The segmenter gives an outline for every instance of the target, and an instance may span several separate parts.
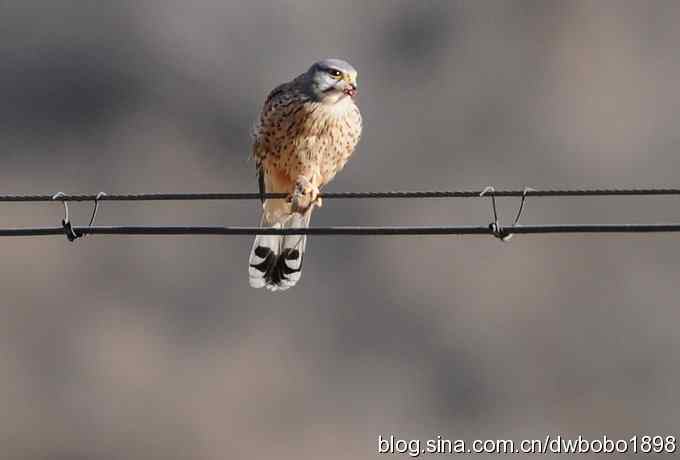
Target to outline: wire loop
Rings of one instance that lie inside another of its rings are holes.
[[[502,226],[499,221],[498,216],[495,197],[496,192],[493,186],[488,186],[480,193],[480,197],[488,194],[491,198],[493,217],[493,221],[489,224],[489,228],[493,236],[502,241],[507,242],[512,238],[513,234]],[[524,210],[527,194],[535,189],[529,187],[525,187],[522,194],[521,202],[514,220],[512,226],[513,227],[517,226]]]
[[[499,221],[497,211],[495,196],[495,188],[492,186],[488,186],[480,193],[480,197],[484,196],[488,194],[491,198],[493,217],[493,221],[489,225],[489,229],[492,235],[498,239],[505,242],[509,240],[512,235],[506,230],[502,226]]]
[[[65,216],[61,221],[63,230],[65,235],[69,242],[72,242],[79,238],[83,236],[83,234],[73,228],[69,218],[69,213],[68,204],[65,198],[66,196],[63,192],[59,192],[52,196],[52,200],[59,200],[63,203]]]
[[[94,201],[94,206],[92,214],[89,222],[88,227],[92,227],[93,224],[96,217],[99,205],[99,201],[102,197],[108,195],[104,192],[99,192],[95,198]]]
[[[536,190],[530,187],[525,187],[523,191],[523,192],[520,205],[516,216],[513,223],[513,227],[518,225],[519,221],[524,209],[527,195],[530,191],[531,192]]]

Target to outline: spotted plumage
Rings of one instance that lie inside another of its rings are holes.
[[[360,138],[362,126],[361,114],[354,101],[356,93],[356,70],[347,62],[336,59],[326,59],[313,64],[308,71],[274,89],[268,96],[253,131],[253,156],[256,162],[260,192],[282,192],[289,195],[289,199],[272,199],[264,201],[261,226],[280,228],[308,226],[313,208],[322,204],[317,197],[320,188],[329,182],[344,166],[352,154]],[[255,288],[266,287],[271,290],[287,289],[299,281],[306,242],[306,236],[257,236],[251,252],[249,267],[250,284]]]

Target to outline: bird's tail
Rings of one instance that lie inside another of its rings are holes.
[[[285,290],[295,285],[301,277],[301,271],[307,236],[303,235],[258,235],[255,239],[249,258],[249,283],[252,288],[265,288],[272,291]],[[260,227],[281,228],[287,228],[308,227],[310,222],[312,207],[303,214],[293,212],[280,221],[273,224],[268,223],[264,215]]]

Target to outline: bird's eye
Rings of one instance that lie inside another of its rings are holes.
[[[333,69],[329,69],[328,72],[333,78],[338,79],[342,76],[342,74],[339,70]]]

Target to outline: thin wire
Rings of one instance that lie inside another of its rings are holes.
[[[493,230],[488,226],[428,226],[364,227],[350,226],[328,227],[290,228],[279,229],[275,228],[206,226],[104,226],[84,227],[74,227],[74,231],[83,234],[114,235],[147,235],[151,236],[172,235],[334,235],[453,235],[493,235]],[[664,224],[626,224],[586,225],[527,225],[504,227],[509,234],[542,234],[641,233],[680,232],[680,223],[666,223]],[[26,228],[0,229],[0,236],[39,236],[64,235],[63,227],[44,227],[42,228]]]
[[[586,196],[633,196],[656,195],[680,195],[680,188],[610,188],[606,189],[532,189],[528,191],[521,189],[495,190],[495,197],[529,197]],[[246,200],[278,198],[285,198],[289,195],[282,193],[141,193],[139,194],[111,194],[98,197],[98,201],[178,201],[201,200]],[[359,199],[436,198],[478,198],[483,190],[460,190],[458,191],[398,191],[376,192],[332,192],[319,194],[321,198],[336,199]],[[0,202],[46,202],[53,201],[53,195],[0,195]],[[55,200],[68,201],[96,201],[98,195],[92,194],[79,194],[67,195],[59,195]]]

